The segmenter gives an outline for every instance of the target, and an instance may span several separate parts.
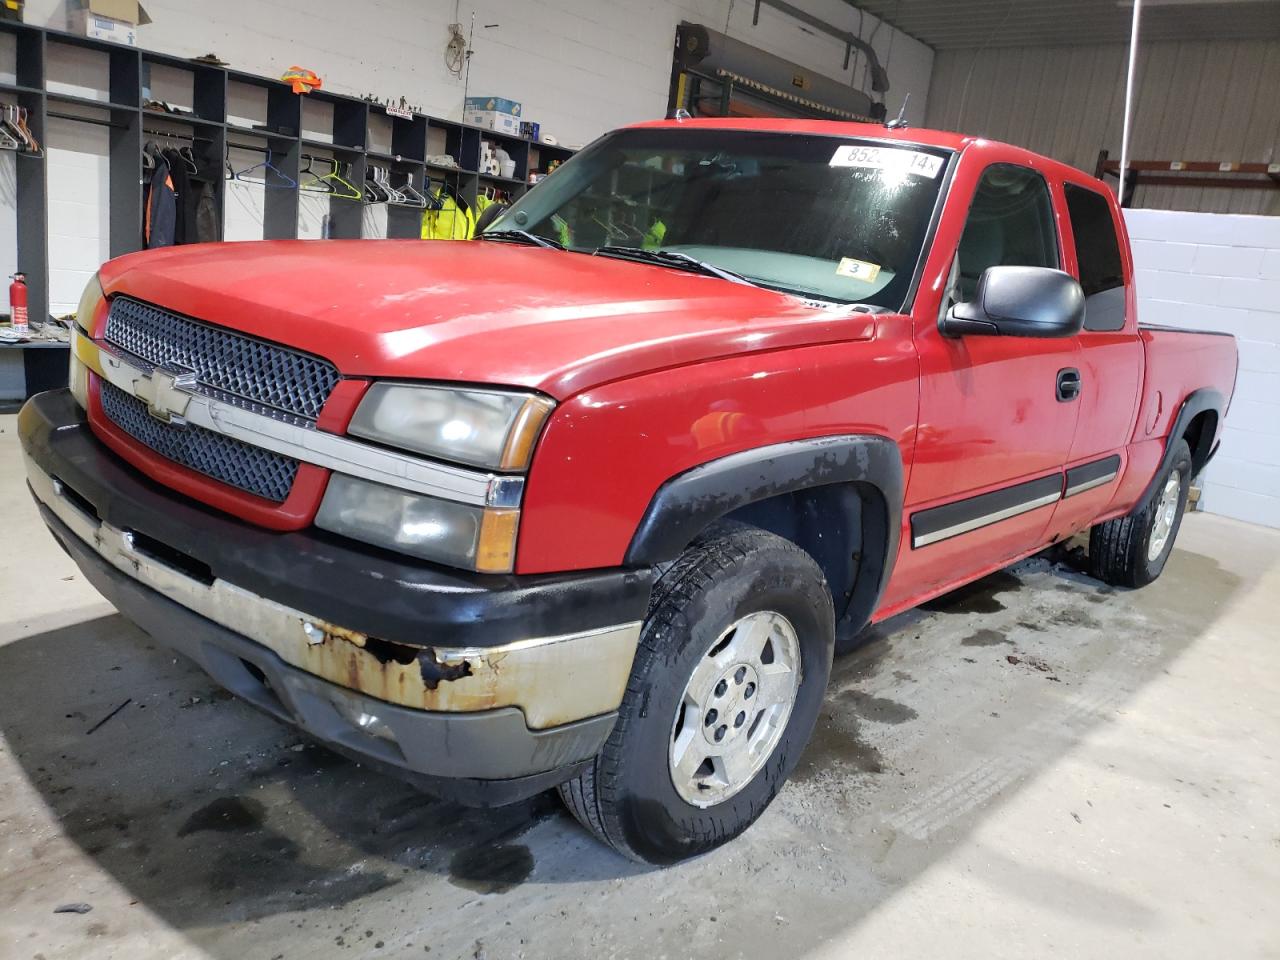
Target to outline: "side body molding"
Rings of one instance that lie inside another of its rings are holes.
[[[874,610],[887,583],[898,551],[904,483],[901,454],[895,441],[876,435],[839,435],[770,445],[734,454],[697,466],[667,481],[655,493],[628,548],[625,561],[628,566],[649,566],[674,559],[706,527],[736,510],[786,494],[820,488],[857,490],[855,510],[838,510],[828,519],[833,532],[845,532],[845,527],[860,518],[861,529],[850,531],[857,552],[848,558],[845,588],[856,587],[841,597],[841,585],[832,584],[840,633],[860,629]],[[882,544],[884,549],[865,549],[864,544]]]

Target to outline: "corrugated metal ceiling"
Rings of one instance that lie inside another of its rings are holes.
[[[938,50],[964,48],[1107,43],[1127,41],[1133,6],[1120,0],[857,0],[845,0],[852,6],[865,10]],[[1229,39],[1280,40],[1280,0],[1144,0],[1142,11],[1142,34],[1144,41]]]

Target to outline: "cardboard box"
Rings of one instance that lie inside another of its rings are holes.
[[[490,129],[500,133],[516,136],[520,136],[520,117],[522,106],[519,102],[508,100],[504,98],[482,97],[468,97],[464,102],[463,121]]]
[[[137,27],[142,24],[151,23],[151,18],[137,0],[81,0],[80,8],[72,10],[69,15],[69,26],[72,31],[88,37],[133,46],[137,45]]]

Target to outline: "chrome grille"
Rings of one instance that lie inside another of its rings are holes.
[[[288,496],[298,469],[298,461],[197,426],[166,423],[150,415],[144,402],[103,380],[100,397],[103,411],[108,419],[127,434],[166,458],[221,482],[271,501],[283,502]]]
[[[314,420],[341,376],[329,362],[277,345],[199,322],[122,296],[113,297],[111,303],[104,337],[109,343],[154,365],[177,364],[196,372],[199,384],[241,399]]]

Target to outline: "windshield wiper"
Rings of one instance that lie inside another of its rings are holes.
[[[680,252],[660,249],[647,249],[629,246],[605,245],[595,249],[594,254],[655,264],[704,274],[737,283],[755,286],[752,282],[741,275]]]
[[[486,239],[520,243],[561,250],[566,249],[562,244],[554,240],[524,230],[514,229],[504,229],[495,231],[488,231],[479,235],[479,239]]]

